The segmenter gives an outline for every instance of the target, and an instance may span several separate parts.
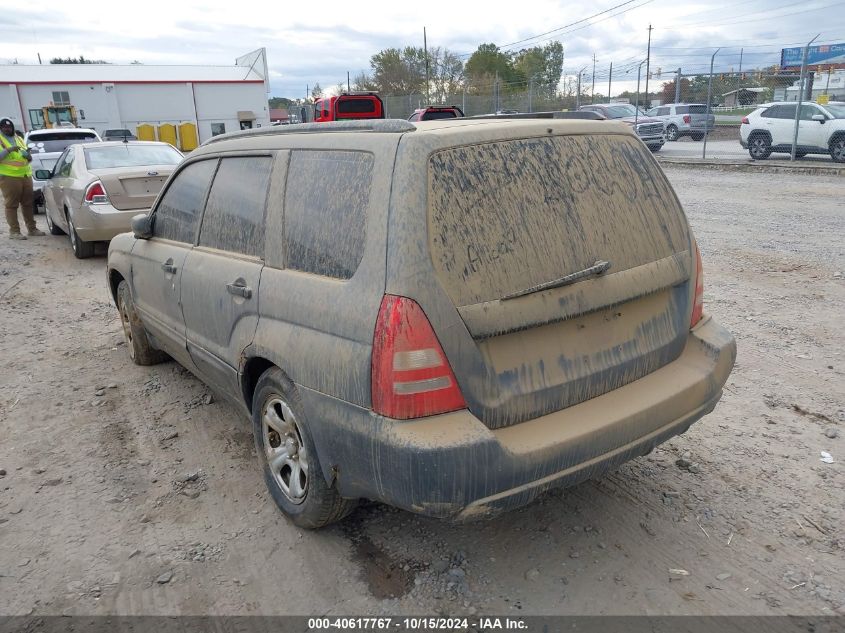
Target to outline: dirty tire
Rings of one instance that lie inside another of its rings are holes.
[[[47,226],[49,231],[51,235],[57,236],[65,234],[63,230],[58,226],[54,224],[49,213],[45,206],[45,217]]]
[[[833,161],[841,163],[845,162],[845,135],[840,135],[831,140],[829,148],[830,154]]]
[[[759,160],[767,159],[772,154],[771,144],[769,138],[762,134],[757,134],[750,137],[748,143],[748,151],[752,159]]]
[[[357,500],[345,499],[325,480],[296,388],[280,369],[274,367],[265,372],[258,381],[253,398],[252,413],[254,437],[266,484],[273,499],[283,514],[299,527],[311,529],[322,527],[338,521],[350,513],[357,504]]]
[[[165,353],[156,349],[150,344],[143,326],[135,311],[128,283],[124,280],[119,283],[117,291],[117,305],[123,328],[124,336],[130,357],[135,364],[144,366],[157,364],[168,359]]]
[[[678,133],[679,133],[677,126],[673,125],[669,125],[666,130],[666,141],[677,141],[679,137]]]
[[[81,259],[89,258],[94,255],[95,247],[95,242],[87,242],[80,239],[76,231],[70,214],[68,212],[67,219],[69,231],[68,232],[70,239],[73,252],[76,258]]]

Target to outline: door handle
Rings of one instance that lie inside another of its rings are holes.
[[[172,260],[168,260],[168,261],[162,264],[161,267],[164,272],[170,274],[175,274],[178,268],[172,264]]]
[[[227,291],[233,295],[242,297],[246,299],[250,299],[252,295],[252,289],[244,284],[243,280],[237,280],[237,281],[226,285]]]

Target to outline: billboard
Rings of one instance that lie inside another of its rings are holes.
[[[845,64],[845,43],[833,44],[815,46],[811,46],[808,51],[807,62],[808,65],[828,65]],[[797,47],[782,49],[781,58],[781,68],[796,67],[800,67],[802,63],[803,53],[804,47]]]

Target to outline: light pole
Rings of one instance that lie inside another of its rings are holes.
[[[704,138],[702,158],[706,158],[706,151],[708,136],[709,136],[707,128],[710,114],[712,96],[711,98],[713,69],[715,57],[719,51],[718,47],[711,57],[710,74],[708,82],[707,104],[706,109],[706,114]]]
[[[809,46],[821,35],[819,34],[809,41],[804,49],[803,54],[801,70],[799,80],[799,90],[794,123],[794,129],[793,140],[791,149],[790,160],[794,161],[796,157],[796,153],[800,118],[800,113],[803,97],[805,72],[806,68]]]
[[[587,67],[587,65],[578,71],[577,79],[576,100],[576,110],[580,109],[581,87],[581,76],[583,72]]]
[[[638,67],[638,74],[636,95],[635,104],[635,131],[637,123],[639,110],[639,98],[641,71],[642,65],[648,62],[648,58],[642,61],[641,61]]]

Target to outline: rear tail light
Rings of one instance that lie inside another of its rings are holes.
[[[686,124],[690,124],[691,122],[691,116],[689,115],[684,115],[683,118],[683,122]]]
[[[694,242],[694,247],[696,259],[695,288],[695,292],[693,306],[690,323],[690,328],[694,327],[702,317],[703,313],[703,294],[704,290],[703,277],[703,269],[701,255],[697,243]]]
[[[95,181],[87,187],[84,197],[84,201],[89,204],[104,204],[108,203],[108,196],[101,182],[99,181]]]
[[[749,122],[748,117],[744,116],[743,118],[742,116],[741,123],[744,124],[749,124]]]
[[[392,295],[385,295],[382,301],[375,329],[372,356],[372,407],[377,414],[396,419],[406,419],[424,417],[465,408],[466,404],[449,363],[427,317],[417,303],[408,298]]]

